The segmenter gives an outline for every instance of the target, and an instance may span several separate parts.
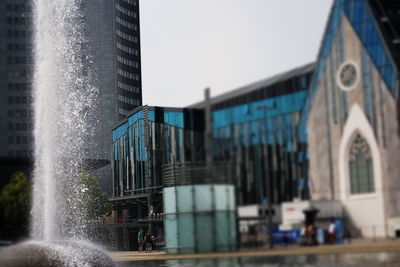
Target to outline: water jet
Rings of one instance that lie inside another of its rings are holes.
[[[0,255],[0,266],[114,266],[111,258],[88,241],[88,234],[85,227],[87,217],[78,180],[93,145],[92,141],[95,133],[96,111],[98,99],[98,90],[93,85],[93,79],[89,53],[82,49],[88,41],[85,32],[84,15],[81,8],[84,0],[33,0],[34,8],[34,34],[35,60],[33,101],[34,117],[34,154],[33,193],[31,217],[31,240],[4,250]]]

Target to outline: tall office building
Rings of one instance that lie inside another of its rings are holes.
[[[91,153],[93,159],[109,160],[111,148],[111,131],[118,121],[125,118],[129,111],[142,104],[141,83],[140,33],[139,14],[139,0],[89,0],[82,2],[82,10],[84,14],[88,44],[83,46],[83,53],[87,55],[94,75],[95,86],[99,88],[98,117],[98,123],[96,127],[97,134]],[[109,164],[95,172],[104,188],[110,193],[111,187],[111,168]]]
[[[30,106],[31,102],[32,51],[32,9],[28,0],[0,0],[0,7],[0,97],[1,101],[0,110],[0,169],[2,174],[0,178],[0,187],[12,172],[21,169],[27,169],[28,159],[31,153],[32,136],[31,132],[32,126],[31,120],[32,110]]]

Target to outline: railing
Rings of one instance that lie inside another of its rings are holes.
[[[187,162],[185,163],[165,164],[162,168],[162,174],[163,184],[165,187],[174,186],[184,185],[199,184],[228,184],[232,183],[232,168],[231,164],[224,162],[215,162],[208,164],[205,162]]]

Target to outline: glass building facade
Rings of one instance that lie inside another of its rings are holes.
[[[113,172],[113,197],[117,198],[119,197],[156,192],[163,186],[162,177],[162,169],[163,165],[198,161],[204,160],[204,116],[202,110],[190,109],[167,108],[157,107],[145,107],[136,108],[118,127],[113,130],[113,158],[112,162]]]
[[[211,99],[213,148],[213,160],[228,163],[232,166],[232,180],[236,187],[238,193],[237,197],[239,205],[254,204],[279,203],[297,198],[303,199],[308,197],[307,169],[307,141],[300,138],[301,128],[299,124],[300,116],[308,96],[308,87],[313,69],[313,63],[279,75],[238,89],[223,95],[217,96]],[[193,107],[204,107],[204,103],[194,104]]]
[[[360,236],[380,237],[394,236],[400,221],[400,206],[393,204],[400,201],[397,187],[400,162],[398,155],[400,146],[399,76],[400,62],[400,4],[396,1],[366,0],[334,0],[316,62],[212,98],[190,106],[187,108],[205,112],[201,115],[203,127],[196,134],[200,150],[196,148],[191,151],[201,151],[199,159],[189,158],[194,161],[212,158],[212,162],[224,165],[229,169],[229,183],[235,185],[236,205],[279,203],[301,199],[326,202],[331,201],[340,203],[346,212],[345,218],[350,229],[358,229],[353,234]],[[131,193],[122,178],[141,171],[133,168],[144,168],[150,154],[154,162],[158,162],[145,146],[134,146],[126,140],[145,143],[146,130],[137,130],[135,139],[129,138],[128,121],[114,130],[114,189],[118,196],[127,198]],[[155,141],[164,139],[160,168],[165,164],[179,163],[181,158],[176,156],[182,143],[170,138],[173,124],[168,123],[162,127],[171,129],[153,137]],[[146,171],[137,183],[141,190],[155,186],[163,187],[163,173],[158,174],[157,182],[146,182]],[[197,125],[197,118],[193,117],[193,125]],[[136,151],[130,157],[128,151]],[[139,154],[148,158],[140,159]]]
[[[270,199],[274,203],[279,203],[297,198],[306,199],[309,195],[307,177],[308,165],[306,141],[301,139],[300,116],[308,96],[308,87],[313,70],[313,63],[265,80],[238,89],[223,95],[212,98],[210,102],[212,138],[211,151],[206,151],[205,114],[205,102],[195,104],[186,109],[176,109],[153,107],[140,107],[134,110],[128,118],[113,130],[113,197],[120,197],[138,194],[154,187],[164,187],[162,168],[172,164],[204,161],[207,153],[211,153],[212,165],[225,166],[222,173],[231,177],[224,181],[235,185],[238,193],[237,197],[239,205],[254,204],[266,204]],[[176,173],[181,171],[170,168]]]

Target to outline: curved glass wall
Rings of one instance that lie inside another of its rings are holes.
[[[234,186],[230,185],[188,185],[186,186],[168,187],[163,189],[164,202],[165,230],[166,249],[168,253],[197,253],[224,252],[236,250],[236,241],[237,237],[236,228],[236,216],[235,193]]]

